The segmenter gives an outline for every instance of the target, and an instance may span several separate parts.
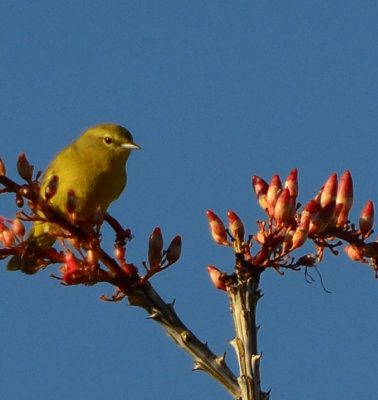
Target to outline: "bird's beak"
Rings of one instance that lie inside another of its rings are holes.
[[[138,145],[134,143],[123,143],[121,146],[121,147],[132,150],[138,150],[142,148]]]

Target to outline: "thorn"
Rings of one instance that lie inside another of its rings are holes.
[[[273,389],[269,389],[268,392],[261,392],[262,398],[262,400],[269,400],[271,391]]]
[[[187,331],[183,331],[180,335],[182,339],[185,343],[187,343],[190,335],[190,332],[186,330]]]
[[[262,353],[258,354],[253,354],[252,357],[252,362],[259,361],[260,361],[261,357],[262,357]]]
[[[198,371],[203,370],[203,367],[202,367],[200,362],[199,361],[195,361],[194,364],[194,366],[192,370],[194,373],[194,371]]]
[[[156,312],[152,312],[150,315],[150,316],[147,317],[147,319],[158,320],[159,316],[160,315]]]
[[[240,340],[238,337],[235,337],[229,342],[232,347],[233,347],[237,354],[238,353],[239,355],[240,348],[240,344],[239,346]]]
[[[210,349],[207,341],[202,344],[205,346],[209,351]]]
[[[170,304],[170,306],[171,304],[173,308],[174,307],[176,302],[176,301],[175,297]]]
[[[223,355],[219,356],[218,355],[215,359],[218,364],[222,366],[225,364],[226,352],[224,352]]]

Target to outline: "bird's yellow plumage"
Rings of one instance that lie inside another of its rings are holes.
[[[130,132],[121,126],[109,123],[94,126],[85,131],[81,136],[58,154],[49,166],[42,178],[41,187],[41,194],[44,195],[47,186],[54,176],[58,176],[58,186],[56,194],[50,200],[51,204],[62,213],[66,213],[67,191],[73,190],[77,199],[77,207],[75,211],[77,215],[77,220],[81,221],[89,219],[96,211],[100,207],[102,211],[106,211],[111,202],[118,198],[126,185],[127,179],[125,166],[131,150],[141,148],[133,142],[133,138]],[[54,236],[50,234],[53,228],[50,224],[36,222],[27,240],[32,244],[40,246],[51,246],[55,240]],[[33,265],[28,265],[27,260],[15,255],[9,262],[7,267],[11,270],[16,270],[20,269],[28,273],[34,273]]]

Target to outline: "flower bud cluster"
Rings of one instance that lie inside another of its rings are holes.
[[[25,227],[21,220],[17,218],[13,220],[8,220],[0,216],[0,242],[4,248],[10,248],[16,245],[21,242],[24,238],[25,232]]]
[[[147,279],[156,273],[161,271],[169,267],[173,264],[177,262],[181,255],[182,245],[182,241],[180,235],[175,236],[170,243],[167,249],[164,251],[164,242],[162,233],[160,227],[156,227],[151,234],[149,238],[148,247],[148,267],[146,261],[143,264],[147,272]]]
[[[293,222],[296,210],[296,201],[298,194],[298,174],[297,169],[293,169],[289,174],[285,181],[284,186],[282,185],[280,177],[276,174],[274,174],[269,184],[261,178],[255,175],[252,178],[252,186],[260,205],[268,215],[271,220],[275,221],[276,225],[279,226],[290,224]]]
[[[245,230],[243,222],[233,211],[228,211],[228,229],[218,216],[211,210],[206,211],[212,237],[217,244],[233,247],[236,260],[236,272],[245,271],[261,271],[270,266],[278,271],[282,268],[298,269],[302,266],[307,267],[315,266],[316,258],[312,255],[301,256],[296,262],[290,253],[304,245],[309,238],[314,243],[318,251],[317,262],[321,261],[324,249],[329,248],[334,255],[338,253],[333,249],[341,243],[332,244],[336,238],[344,240],[349,244],[344,249],[352,260],[365,262],[368,257],[373,268],[378,274],[378,242],[366,243],[365,240],[373,233],[374,215],[374,207],[372,201],[368,201],[361,212],[358,229],[348,219],[353,202],[353,181],[349,171],[344,172],[339,181],[336,173],[331,174],[319,191],[302,209],[297,200],[299,188],[298,181],[298,172],[295,167],[289,174],[283,184],[279,175],[274,174],[269,184],[263,179],[255,174],[252,178],[252,186],[260,206],[266,213],[268,217],[268,222],[262,221],[258,222],[259,231],[254,235],[250,235],[245,241]],[[213,266],[209,266],[208,271],[213,284],[219,289],[225,290],[227,283],[226,275]],[[255,255],[250,254],[253,243],[259,244],[260,248]]]

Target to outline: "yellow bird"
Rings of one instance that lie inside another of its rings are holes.
[[[127,177],[125,166],[131,151],[140,148],[133,140],[131,133],[123,127],[112,123],[105,123],[89,128],[81,136],[58,154],[46,170],[41,182],[41,195],[45,197],[46,187],[54,176],[58,176],[58,186],[56,194],[51,198],[50,203],[63,214],[67,212],[66,207],[68,191],[73,190],[77,199],[77,205],[75,211],[78,221],[86,220],[93,216],[99,206],[104,213],[111,203],[119,197],[126,185]],[[52,224],[36,222],[26,240],[30,245],[47,247],[55,243],[54,228]],[[38,269],[38,265],[35,265],[35,259],[15,254],[6,265],[9,270],[21,270],[26,273],[35,273]]]

